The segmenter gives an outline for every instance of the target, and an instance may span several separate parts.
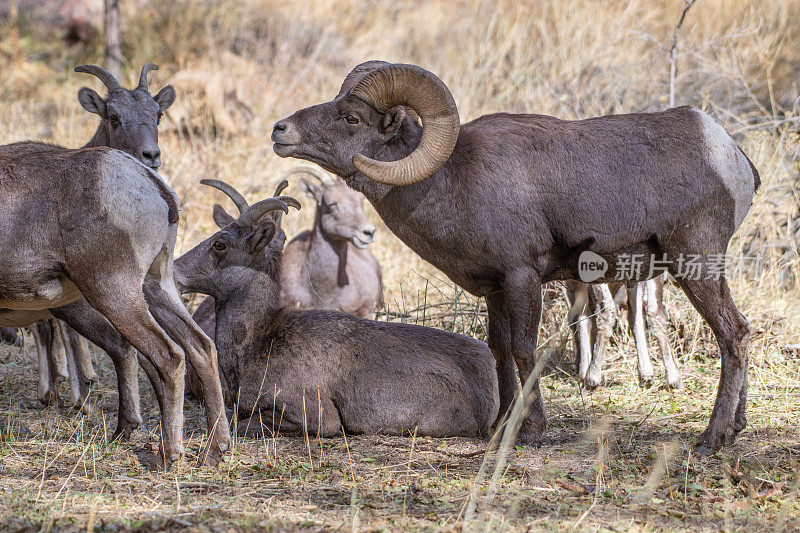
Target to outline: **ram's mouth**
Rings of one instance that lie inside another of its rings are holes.
[[[356,247],[360,249],[364,249],[368,247],[370,243],[372,243],[374,239],[370,238],[369,240],[365,240],[357,236],[353,236],[351,240],[351,241]]]
[[[298,145],[296,144],[288,144],[284,143],[274,142],[273,149],[276,154],[281,157],[287,157],[293,155]]]

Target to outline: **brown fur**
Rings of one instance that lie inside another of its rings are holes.
[[[366,218],[363,207],[363,195],[351,189],[340,179],[336,178],[330,182],[317,185],[303,180],[302,185],[308,196],[316,201],[315,221],[313,228],[294,237],[287,245],[283,257],[283,301],[285,306],[336,310],[362,317],[374,317],[376,311],[382,304],[382,277],[381,268],[376,258],[366,247],[374,238],[375,228]]]
[[[182,452],[184,357],[188,357],[203,379],[208,414],[210,439],[207,459],[214,462],[229,445],[222,395],[217,376],[215,349],[212,343],[193,322],[183,306],[174,283],[171,261],[178,225],[169,221],[170,202],[163,197],[168,192],[174,198],[170,188],[154,186],[155,172],[121,151],[105,148],[67,149],[28,141],[0,147],[0,198],[5,223],[0,226],[0,242],[6,243],[6,252],[0,258],[0,325],[25,325],[52,314],[85,335],[91,332],[88,324],[101,326],[108,321],[113,326],[103,338],[120,337],[135,347],[158,372],[148,374],[153,379],[162,412],[163,451],[165,463],[178,458]],[[89,314],[80,314],[91,306]]]
[[[585,249],[601,255],[614,267],[619,256],[636,253],[666,255],[675,276],[680,254],[701,254],[705,273],[707,254],[723,254],[738,223],[736,200],[724,182],[759,184],[752,170],[721,176],[709,161],[712,149],[705,141],[702,116],[688,106],[660,112],[608,116],[572,121],[541,115],[490,114],[462,125],[453,151],[442,167],[427,180],[405,187],[389,187],[367,179],[352,165],[355,155],[391,162],[409,155],[421,140],[421,126],[395,106],[384,114],[348,92],[360,77],[353,76],[334,100],[303,109],[276,124],[272,136],[278,156],[307,159],[344,178],[351,187],[364,193],[391,230],[412,249],[474,295],[486,296],[489,314],[489,344],[495,353],[500,384],[501,413],[508,408],[518,387],[513,369],[515,363],[524,381],[534,369],[538,325],[541,314],[541,285],[551,280],[578,279],[577,259]],[[744,425],[747,358],[745,351],[748,323],[734,305],[724,278],[716,280],[677,280],[715,332],[723,353],[723,366],[715,409],[700,444],[717,449]],[[533,382],[531,409],[519,432],[522,442],[539,443],[547,421],[537,382]],[[739,150],[727,137],[725,158],[736,160]],[[612,267],[601,282],[613,279],[618,272]],[[344,119],[350,115],[359,119],[355,126]]]
[[[161,164],[157,127],[163,112],[173,103],[175,96],[174,89],[169,84],[152,97],[146,86],[130,90],[122,88],[112,91],[106,98],[102,98],[93,90],[85,87],[79,90],[78,97],[80,104],[88,111],[96,114],[102,118],[94,135],[83,148],[105,146],[126,151],[145,165],[155,169]],[[46,351],[38,359],[43,362],[45,356],[50,362],[48,366],[53,366],[53,359],[59,350],[65,350],[63,357],[80,374],[71,376],[73,405],[88,415],[92,410],[92,404],[88,399],[90,386],[94,379],[94,373],[85,339],[65,324],[56,324],[52,319],[50,324],[38,324],[33,328],[39,328],[37,348]],[[119,380],[125,381],[125,386],[119,388],[119,394],[129,396],[119,400],[120,410],[117,429],[113,438],[128,436],[141,422],[135,360],[120,362],[123,357],[135,357],[133,352],[123,350],[112,357]],[[48,372],[48,377],[40,376],[39,400],[45,405],[62,404],[54,383],[55,372]],[[163,181],[154,175],[148,173],[148,178],[156,185],[169,207],[168,222],[172,224],[178,222],[178,207],[176,198]],[[118,349],[122,340],[98,338],[94,332],[99,328],[88,328],[90,339],[99,346],[108,345],[112,351]],[[65,340],[62,344],[58,335],[51,335],[50,331],[60,330]],[[42,362],[40,372],[48,371]],[[99,321],[103,317],[93,317],[92,322]],[[122,413],[123,406],[128,410]]]
[[[263,432],[290,434],[308,433],[334,437],[344,432],[403,434],[416,430],[421,434],[440,436],[485,436],[497,413],[497,387],[491,354],[486,344],[464,336],[415,325],[371,321],[335,311],[284,309],[280,302],[283,235],[270,220],[254,228],[242,227],[235,221],[176,260],[176,277],[182,290],[212,295],[217,312],[208,313],[210,298],[194,314],[207,329],[216,316],[216,342],[230,406],[237,402],[240,433],[251,435]],[[266,241],[265,234],[272,242],[263,251],[253,248],[253,243]],[[218,252],[212,244],[225,243],[225,252]]]

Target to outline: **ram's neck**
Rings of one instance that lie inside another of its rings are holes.
[[[332,286],[343,287],[349,283],[346,272],[348,248],[348,242],[342,239],[332,239],[324,232],[318,217],[313,229],[309,246],[309,253],[308,268],[310,280],[313,285],[319,287],[328,287]],[[331,265],[337,265],[333,269]]]
[[[440,245],[437,241],[451,231],[446,227],[460,211],[461,207],[457,205],[457,196],[451,185],[452,157],[440,170],[427,179],[416,184],[402,187],[392,187],[375,182],[358,172],[345,178],[349,186],[363,193],[373,206],[391,231],[405,243],[425,259],[435,264],[435,249]],[[411,153],[419,143],[422,131],[421,126],[407,117],[398,135],[375,156],[376,160],[391,161],[402,159]]]
[[[216,342],[220,367],[233,393],[238,391],[240,384],[240,370],[248,359],[258,355],[257,351],[269,345],[268,340],[274,328],[275,321],[281,310],[280,303],[280,287],[268,275],[249,270],[253,273],[249,280],[229,290],[223,290],[215,296],[216,322]]]
[[[110,140],[107,129],[105,126],[103,121],[101,121],[95,133],[91,139],[82,148],[95,147],[106,146],[110,146]]]

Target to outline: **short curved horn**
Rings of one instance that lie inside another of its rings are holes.
[[[334,182],[336,180],[330,174],[317,167],[309,165],[299,165],[292,168],[282,176],[284,179],[296,174],[307,174],[317,179],[324,185],[326,185]]]
[[[281,200],[277,198],[269,198],[258,202],[247,208],[236,221],[240,226],[251,227],[269,212],[276,210],[280,210],[288,214],[288,206]]]
[[[226,194],[234,203],[238,209],[241,216],[248,208],[248,204],[244,197],[232,186],[220,180],[214,179],[201,179],[199,183],[216,188]]]
[[[281,192],[287,188],[289,184],[287,180],[283,179],[277,186],[273,196],[275,197],[279,196]]]
[[[423,181],[438,171],[451,155],[457,141],[460,125],[456,103],[446,85],[432,73],[415,65],[399,64],[389,64],[377,68],[364,75],[348,95],[360,99],[382,113],[397,105],[411,107],[419,116],[423,125],[423,132],[418,146],[412,153],[400,160],[388,162],[374,160],[358,153],[353,159],[353,163],[358,170],[371,180],[393,186],[409,185]]]
[[[139,83],[136,90],[143,90],[149,92],[147,80],[147,75],[150,70],[159,70],[159,66],[151,62],[147,62],[142,68],[140,75]]]
[[[282,201],[288,206],[293,207],[298,210],[302,209],[299,201],[294,198],[290,196],[276,196],[275,198]]]
[[[80,73],[85,73],[93,75],[100,79],[106,87],[110,93],[118,89],[122,88],[120,84],[110,72],[101,67],[94,65],[83,65],[74,67],[74,71]]]

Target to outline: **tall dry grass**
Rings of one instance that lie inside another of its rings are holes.
[[[668,45],[683,2],[505,1],[312,1],[303,3],[257,0],[234,2],[148,0],[123,3],[124,49],[129,59],[124,77],[133,84],[141,64],[149,59],[161,64],[151,84],[175,83],[179,97],[162,124],[163,171],[184,202],[179,249],[185,249],[213,229],[209,208],[220,196],[196,184],[201,177],[222,177],[249,192],[253,198],[268,191],[293,162],[275,157],[267,139],[273,122],[303,106],[331,98],[350,67],[372,57],[420,64],[441,76],[455,96],[463,121],[497,110],[551,114],[571,118],[665,108],[668,94]],[[731,0],[700,0],[690,12],[681,33],[678,50],[677,103],[704,107],[734,133],[761,170],[765,186],[739,235],[758,234],[759,248],[774,248],[789,241],[797,211],[793,186],[797,156],[797,99],[800,94],[800,27],[793,23],[800,12],[800,2],[793,0],[754,3]],[[76,89],[85,83],[97,88],[97,81],[70,72],[74,64],[103,61],[100,42],[81,48],[66,48],[52,36],[32,29],[13,40],[12,21],[6,21],[0,36],[0,115],[6,127],[0,133],[0,142],[36,138],[76,147],[90,137],[97,119],[76,105]],[[375,250],[385,267],[389,304],[414,297],[418,288],[442,278],[382,228]],[[287,219],[289,234],[309,224],[310,210]],[[437,281],[436,285],[454,296],[455,290]],[[796,267],[790,266],[791,283],[796,277]],[[790,253],[783,263],[796,264]]]

